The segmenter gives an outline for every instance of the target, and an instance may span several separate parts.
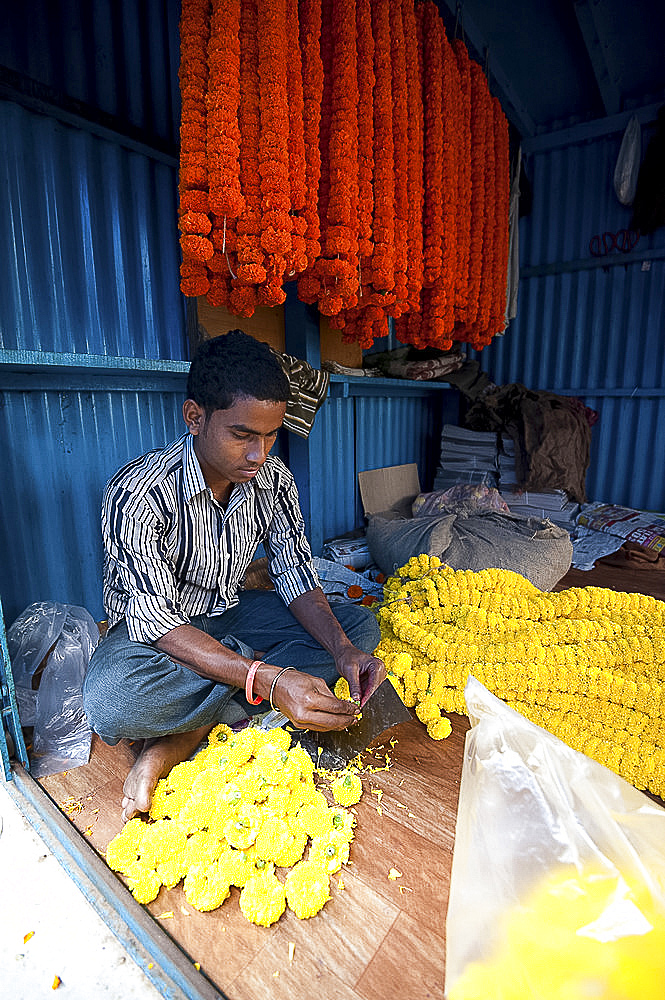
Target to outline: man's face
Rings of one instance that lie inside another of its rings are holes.
[[[194,450],[206,481],[218,498],[228,496],[234,483],[247,482],[254,477],[265,461],[273,445],[285,415],[286,403],[260,400],[249,397],[239,397],[229,409],[215,411],[206,418],[204,409],[192,400],[187,400],[183,407],[183,415],[189,429],[195,438]]]

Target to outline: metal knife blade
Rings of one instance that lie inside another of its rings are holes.
[[[410,711],[403,703],[389,680],[385,680],[371,696],[362,709],[361,719],[345,730],[321,732],[307,731],[297,731],[292,734],[293,742],[300,742],[310,755],[317,766],[332,770],[343,769],[354,758],[368,747],[374,740],[388,729],[412,718]]]

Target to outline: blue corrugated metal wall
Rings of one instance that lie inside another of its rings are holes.
[[[140,129],[144,134],[175,142],[178,134],[179,112],[178,65],[179,61],[178,28],[180,0],[30,0],[26,3],[5,4],[0,39],[0,65],[38,82],[41,86],[89,106]]]
[[[0,492],[0,548],[3,554],[2,599],[8,623],[34,600],[52,600],[83,605],[98,619],[103,618],[100,587],[102,558],[99,519],[101,493],[107,478],[129,459],[174,439],[185,427],[176,418],[182,396],[169,385],[130,391],[39,388],[39,380],[29,377],[34,386],[0,393],[0,438],[3,442],[3,486]]]
[[[539,148],[539,139],[532,141],[533,151],[526,155],[527,173],[533,187],[533,211],[520,224],[521,273],[518,314],[503,338],[498,338],[478,356],[482,367],[499,385],[518,381],[530,387],[579,396],[601,416],[592,433],[592,457],[587,480],[588,497],[650,510],[665,510],[665,478],[662,474],[665,442],[665,229],[642,238],[631,255],[617,254],[596,262],[588,250],[591,237],[608,231],[614,233],[629,226],[631,210],[618,203],[612,181],[622,135],[621,131],[585,142],[572,142],[562,148]],[[643,136],[643,148],[652,134],[646,129]]]
[[[7,8],[0,44],[3,98],[0,102],[0,132],[4,154],[0,168],[0,238],[6,251],[0,279],[0,437],[5,465],[0,500],[1,591],[9,623],[27,604],[44,598],[85,605],[96,617],[102,618],[99,507],[104,481],[126,460],[176,437],[183,428],[179,410],[184,393],[183,361],[187,356],[184,302],[179,290],[179,253],[177,223],[178,31],[178,0],[93,0],[89,3],[36,1]]]
[[[351,385],[333,381],[330,394],[318,415],[310,439],[310,449],[315,458],[309,465],[307,484],[298,482],[301,489],[308,487],[311,511],[310,534],[315,552],[325,540],[362,526],[365,522],[358,487],[358,472],[389,466],[416,463],[423,489],[431,489],[436,466],[439,460],[441,428],[444,422],[458,422],[458,394],[441,386],[384,380],[362,379]],[[294,473],[298,480],[298,468],[294,465]]]
[[[183,300],[179,290],[176,168],[7,101],[0,104],[0,125],[5,153],[0,166],[0,239],[7,252],[0,288],[0,348],[103,355],[181,359],[185,357]]]

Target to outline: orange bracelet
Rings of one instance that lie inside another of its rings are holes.
[[[253,684],[255,676],[260,666],[264,665],[262,661],[256,660],[251,664],[246,677],[245,688],[245,697],[249,704],[256,705],[260,704],[264,700],[260,697],[254,697],[253,688]]]

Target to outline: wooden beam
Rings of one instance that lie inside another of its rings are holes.
[[[589,141],[623,131],[632,117],[636,116],[641,125],[646,125],[655,120],[662,101],[607,117],[583,123],[563,129],[527,138],[522,143],[522,154],[545,152],[570,145]]]
[[[605,29],[603,8],[600,3],[587,0],[575,0],[575,12],[596,80],[607,115],[613,115],[621,111],[621,96],[619,88],[608,63],[609,42]]]

